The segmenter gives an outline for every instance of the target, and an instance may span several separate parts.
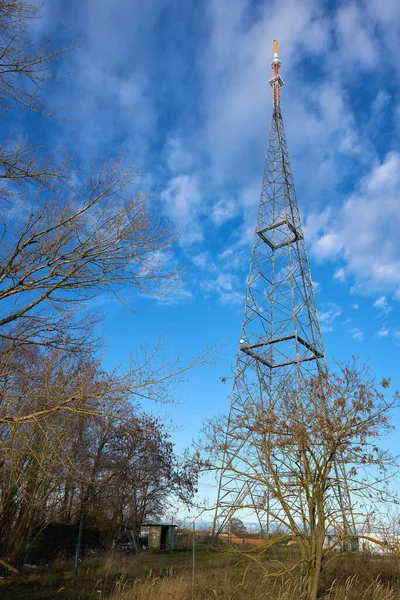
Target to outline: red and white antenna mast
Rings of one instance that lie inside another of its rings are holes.
[[[286,518],[285,507],[275,493],[275,477],[278,477],[285,498],[301,498],[305,490],[297,487],[294,462],[288,470],[287,457],[292,456],[291,442],[287,439],[276,453],[272,448],[272,441],[280,433],[275,431],[273,415],[285,401],[282,391],[289,381],[298,386],[298,401],[307,403],[304,383],[321,375],[326,367],[324,348],[298,203],[296,195],[280,104],[280,89],[283,84],[280,74],[280,61],[278,55],[278,44],[275,39],[271,84],[273,95],[273,109],[251,259],[229,416],[224,437],[216,452],[220,459],[220,475],[213,529],[214,540],[229,524],[230,520],[236,513],[247,518],[252,515],[257,519],[261,528],[267,535]],[[347,464],[340,458],[333,466],[329,510],[332,517],[332,526],[339,532],[343,531],[346,539],[357,531],[352,512],[354,503],[347,486]],[[271,455],[265,462],[267,451]]]
[[[278,41],[274,39],[273,46],[274,52],[274,56],[273,60],[271,64],[273,77],[268,81],[272,87],[274,114],[276,111],[280,112],[280,88],[284,85],[284,81],[282,79],[280,75],[280,69],[281,63],[278,57]]]

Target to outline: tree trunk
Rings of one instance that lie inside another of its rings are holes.
[[[318,596],[318,589],[324,553],[325,531],[325,522],[323,505],[321,502],[318,508],[318,525],[315,549],[315,553],[313,563],[312,572],[310,575],[308,587],[308,596],[307,600],[317,600]]]

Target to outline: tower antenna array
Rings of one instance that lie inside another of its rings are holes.
[[[231,402],[224,447],[213,528],[214,540],[225,527],[236,511],[245,509],[257,517],[262,531],[269,533],[271,528],[269,507],[270,497],[257,482],[249,461],[262,462],[262,457],[257,456],[257,445],[249,428],[245,434],[240,425],[245,415],[255,408],[266,413],[279,402],[279,395],[288,382],[297,381],[300,389],[301,382],[326,370],[325,355],[307,253],[291,167],[281,110],[280,90],[284,83],[280,74],[281,62],[278,55],[278,42],[274,40],[271,84],[272,90],[273,110],[253,245]],[[339,487],[335,494],[335,500],[347,529],[354,532],[349,497],[344,498]],[[335,477],[345,477],[344,465],[335,465]]]

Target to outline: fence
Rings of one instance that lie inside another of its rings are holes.
[[[203,548],[209,547],[213,544],[212,533],[212,524],[208,522],[200,520],[195,520],[190,522],[186,520],[180,523],[177,528],[175,548],[177,551],[182,550],[189,550],[194,546],[197,551]],[[218,543],[223,545],[248,546],[257,546],[265,544],[266,535],[260,528],[259,523],[243,523],[239,529],[228,526],[218,537]]]

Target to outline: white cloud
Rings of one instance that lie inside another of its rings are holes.
[[[333,278],[343,282],[346,280],[346,273],[344,269],[342,268],[340,268],[334,273]]]
[[[373,304],[374,307],[376,308],[383,309],[387,307],[387,300],[385,296],[381,296],[381,297],[375,300]]]
[[[184,245],[189,246],[195,243],[201,242],[203,238],[203,232],[198,219],[199,215],[202,211],[201,206],[201,196],[197,179],[195,176],[184,174],[173,177],[168,183],[168,187],[161,193],[161,198],[165,204],[165,209],[166,213],[172,216],[177,222],[183,226],[184,231],[180,241]]]
[[[336,16],[336,30],[340,51],[346,55],[351,57],[351,64],[357,61],[358,65],[368,68],[372,67],[377,62],[378,55],[374,38],[373,24],[368,22],[366,18],[366,14],[363,8],[354,4],[350,4],[339,9]]]
[[[339,254],[343,247],[339,233],[330,232],[321,236],[315,243],[313,249],[315,254],[320,258],[330,258]]]
[[[364,333],[357,328],[354,328],[350,330],[350,332],[354,340],[355,339],[361,341],[364,339]]]
[[[400,227],[400,212],[398,208],[400,201],[400,152],[389,152],[381,164],[376,164],[369,173],[361,182],[358,191],[350,196],[331,222],[327,222],[324,216],[320,220],[321,226],[314,229],[311,241],[312,252],[319,258],[339,259],[346,260],[345,271],[356,278],[360,291],[383,290],[390,291],[397,288],[400,277],[400,238],[398,234]],[[312,216],[311,220],[318,223],[318,217]]]
[[[314,292],[315,294],[319,294],[322,290],[322,284],[321,286],[320,282],[313,281],[313,286]]]
[[[332,210],[328,207],[323,210],[323,211],[318,213],[312,212],[308,214],[303,227],[304,232],[306,240],[315,241],[321,234],[330,224],[332,220]]]
[[[208,269],[212,263],[212,261],[209,252],[205,251],[197,254],[191,257],[191,259],[194,265],[203,270]]]
[[[330,323],[337,317],[342,313],[342,311],[340,307],[336,304],[332,302],[325,305],[324,306],[324,310],[320,314],[320,321]]]
[[[183,282],[168,294],[162,295],[149,295],[148,297],[156,301],[158,304],[166,306],[172,306],[186,302],[190,302],[193,298],[193,292],[187,288],[186,284]]]
[[[387,337],[389,335],[389,331],[391,331],[383,326],[382,326],[380,330],[378,331],[377,332],[377,336],[380,337]]]
[[[211,206],[211,210],[210,217],[211,221],[217,226],[221,225],[235,217],[238,213],[238,207],[237,203],[233,199],[227,198],[220,199]]]
[[[393,296],[393,299],[397,301],[400,301],[400,286],[395,292]]]
[[[162,193],[167,211],[184,231],[182,244],[200,243],[206,238],[205,222],[218,226],[240,214],[242,220],[228,242],[247,247],[253,239],[256,208],[258,203],[271,106],[268,84],[272,38],[279,38],[284,86],[282,93],[283,112],[301,211],[313,210],[306,220],[305,236],[316,258],[335,261],[336,279],[343,270],[348,280],[356,279],[355,291],[391,293],[400,279],[400,246],[399,227],[400,153],[392,152],[379,164],[372,135],[361,115],[353,116],[352,89],[367,73],[376,90],[368,93],[369,112],[375,117],[392,110],[394,103],[386,90],[380,65],[385,64],[400,70],[395,50],[400,44],[400,3],[396,0],[339,3],[327,12],[319,0],[273,0],[255,5],[248,0],[207,0],[197,19],[206,18],[206,42],[194,38],[192,44],[181,43],[182,30],[178,32],[175,45],[165,45],[157,27],[166,5],[166,0],[121,0],[117,7],[109,0],[74,1],[68,14],[46,2],[46,17],[38,26],[38,32],[50,23],[56,32],[61,30],[74,39],[84,30],[88,40],[79,51],[79,75],[72,79],[71,93],[65,100],[73,113],[77,138],[88,146],[106,148],[122,136],[124,148],[142,165],[159,159],[159,151],[151,155],[150,147],[162,145],[160,173],[167,167],[171,176]],[[344,182],[349,183],[368,173],[354,192],[340,205]],[[318,70],[308,79],[303,68],[309,59],[318,61]],[[191,43],[198,28],[188,27]],[[189,71],[196,83],[192,90],[188,76]],[[173,58],[169,46],[176,48]]]
[[[201,198],[197,178],[185,174],[183,175],[177,175],[168,182],[168,187],[161,193],[161,197],[165,202],[167,212],[172,214],[179,222],[187,223],[191,219],[193,207],[200,204]]]
[[[357,304],[353,304],[352,307],[354,310],[358,310],[359,309],[359,305]]]
[[[242,270],[248,271],[251,253],[251,248],[243,248],[243,242],[238,242],[240,243],[233,244],[227,247],[223,252],[218,255],[218,258],[221,262],[222,266],[226,269],[235,271]]]
[[[386,296],[382,296],[380,297],[374,301],[373,306],[374,308],[378,309],[380,315],[387,315],[392,309],[388,304],[388,302]]]
[[[88,159],[117,146],[118,150],[124,152],[128,147],[130,156],[140,164],[145,162],[151,139],[156,130],[159,111],[152,89],[151,59],[153,38],[151,34],[162,10],[165,0],[150,0],[145,3],[121,1],[117,7],[107,0],[89,0],[82,2],[71,0],[66,10],[57,3],[47,2],[43,5],[44,18],[31,22],[40,36],[52,36],[59,41],[63,38],[71,40],[83,40],[75,52],[67,55],[57,74],[73,73],[66,86],[62,83],[54,88],[49,87],[49,95],[53,103],[63,107],[61,115],[69,121],[68,127],[63,127],[61,135],[69,135],[72,143]],[[59,127],[56,136],[60,135]]]
[[[331,302],[323,306],[323,311],[319,315],[319,319],[321,323],[321,330],[324,332],[329,332],[333,330],[333,323],[336,318],[341,315],[342,311],[340,307],[336,303]]]
[[[371,110],[372,116],[376,119],[380,120],[382,115],[384,111],[388,106],[390,102],[391,98],[390,94],[384,90],[379,90],[371,106]]]
[[[165,156],[166,163],[171,172],[175,174],[184,172],[191,171],[195,165],[195,159],[189,148],[185,147],[183,140],[178,137],[171,137],[166,141]]]
[[[296,166],[296,180],[302,191],[303,202],[311,202],[324,192],[332,195],[338,180],[351,167],[348,159],[369,151],[367,143],[361,143],[355,120],[347,103],[342,81],[344,65],[348,64],[348,56],[343,50],[341,54],[334,51],[333,20],[327,17],[318,0],[308,0],[300,4],[297,0],[282,0],[261,4],[257,10],[257,19],[251,19],[252,10],[248,0],[211,0],[209,14],[209,37],[206,51],[202,57],[205,76],[204,128],[202,134],[202,143],[207,152],[213,179],[218,182],[238,183],[243,189],[251,178],[257,177],[257,193],[253,198],[258,202],[262,170],[262,160],[266,145],[271,102],[266,95],[266,83],[271,73],[267,57],[271,56],[272,39],[277,38],[280,42],[280,55],[282,59],[282,75],[286,82],[282,95],[283,108],[293,162]],[[308,82],[297,68],[300,57],[314,56],[330,73],[329,80]],[[326,62],[330,56],[338,66],[334,73]],[[307,153],[303,150],[307,139]]]
[[[245,288],[237,275],[233,273],[225,272],[217,275],[217,276],[206,281],[202,282],[201,286],[207,298],[212,294],[217,294],[221,303],[229,305],[238,305],[242,304],[244,300]]]
[[[364,5],[372,20],[380,36],[379,43],[381,50],[387,58],[387,62],[393,67],[399,70],[399,63],[395,52],[393,52],[393,48],[398,48],[400,44],[400,31],[399,27],[400,13],[400,3],[396,0],[369,0]]]

